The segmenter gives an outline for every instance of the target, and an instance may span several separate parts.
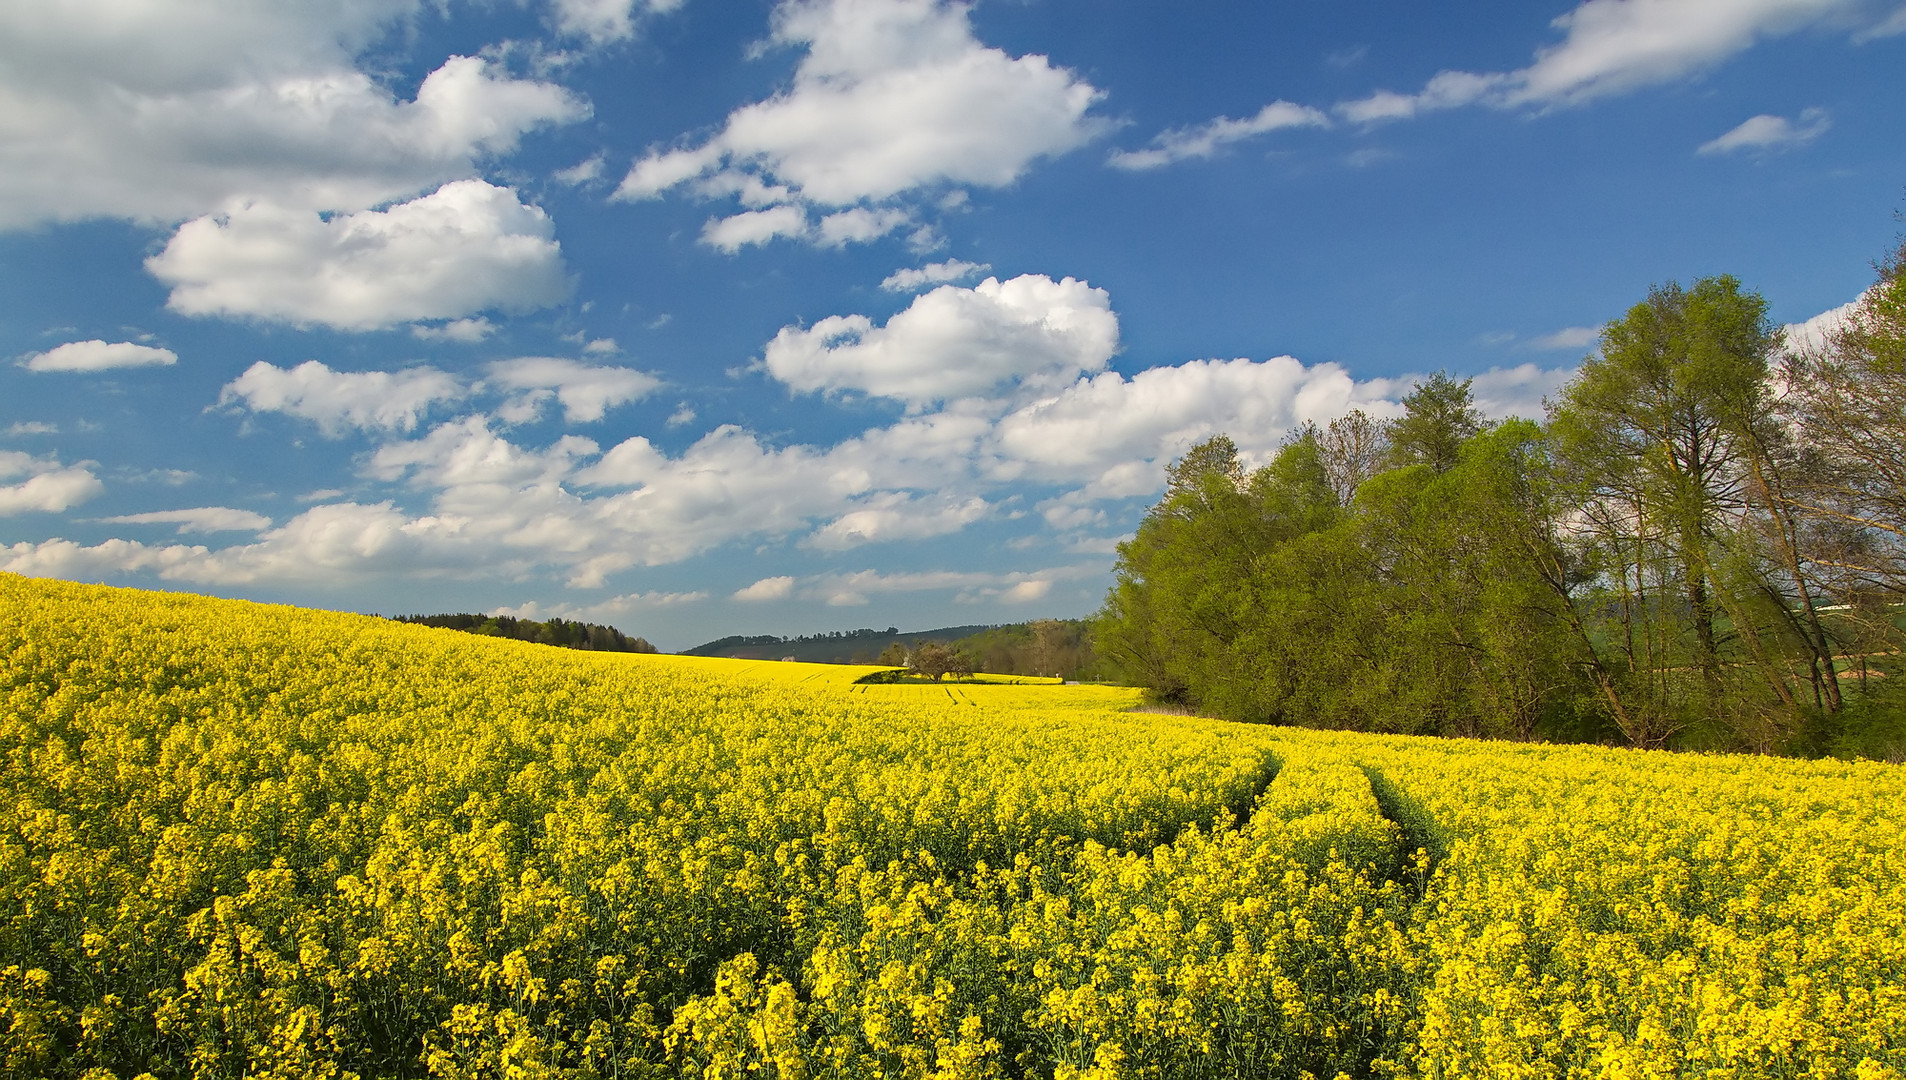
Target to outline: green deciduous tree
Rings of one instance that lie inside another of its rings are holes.
[[[1780,339],[1762,298],[1725,276],[1654,287],[1647,299],[1604,328],[1600,350],[1561,393],[1552,413],[1552,429],[1583,509],[1573,524],[1601,570],[1600,608],[1612,618],[1607,646],[1619,660],[1618,714],[1631,740],[1653,746],[1689,725],[1725,723],[1726,710],[1766,704],[1760,695],[1739,696],[1727,675],[1744,665],[1790,712],[1797,703],[1767,639],[1781,619],[1766,609],[1770,592],[1778,607],[1786,601],[1767,575],[1755,546],[1756,470],[1774,466],[1766,441],[1773,404],[1766,385],[1770,362]]]
[[[1457,464],[1463,443],[1485,428],[1484,418],[1473,402],[1470,379],[1456,380],[1439,371],[1417,385],[1402,401],[1406,413],[1387,425],[1388,461],[1392,466],[1424,464],[1439,472],[1446,472]]]
[[[1380,471],[1389,448],[1384,425],[1362,410],[1358,409],[1333,420],[1315,436],[1321,463],[1339,503],[1349,505],[1358,487]]]

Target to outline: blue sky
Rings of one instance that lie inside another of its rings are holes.
[[[605,621],[674,649],[724,634],[998,622],[1095,610],[1115,556],[1178,452],[1221,431],[1261,458],[1298,424],[1361,409],[1388,416],[1416,377],[1441,368],[1469,377],[1491,413],[1536,415],[1612,319],[1658,282],[1729,272],[1765,295],[1780,322],[1805,322],[1858,297],[1906,202],[1906,12],[1895,0],[1587,0],[1581,3],[1141,3],[1124,0],[531,0],[93,1],[5,5],[0,22],[0,570],[384,613],[475,610]]]

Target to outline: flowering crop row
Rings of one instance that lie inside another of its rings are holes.
[[[349,616],[0,576],[0,772],[0,1074],[80,1077],[716,1077],[1743,1076],[1897,1077],[1906,1060],[1902,779],[1897,768],[1665,756],[1324,734],[1129,713],[1130,691],[1050,685],[854,685],[861,668],[560,651]]]

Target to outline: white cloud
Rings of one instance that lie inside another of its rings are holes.
[[[974,38],[966,5],[942,0],[786,0],[777,8],[771,44],[806,49],[787,91],[733,111],[720,133],[702,145],[655,151],[634,164],[616,192],[619,199],[646,199],[692,179],[715,174],[703,194],[738,194],[744,203],[795,202],[834,209],[887,200],[941,185],[1003,186],[1017,180],[1035,160],[1080,147],[1103,128],[1087,114],[1101,92],[1041,55],[1011,56]],[[810,236],[792,230],[784,217],[777,232],[761,232],[759,222],[706,231],[706,242],[726,250],[778,236]],[[861,238],[853,233],[889,219],[841,219],[832,234],[824,228],[809,237],[820,241]]]
[[[296,209],[357,210],[472,174],[480,158],[510,152],[526,131],[587,116],[587,104],[552,84],[511,78],[477,57],[449,57],[422,82],[413,101],[398,100],[354,57],[418,12],[415,0],[273,3],[262,0],[150,0],[140,3],[0,4],[0,228],[104,216],[161,224],[201,215],[240,199],[259,199]]]
[[[1508,81],[1505,75],[1444,71],[1433,77],[1419,94],[1408,95],[1387,91],[1379,91],[1363,99],[1341,103],[1334,110],[1351,123],[1366,124],[1411,118],[1418,113],[1459,107],[1477,103],[1502,87]]]
[[[1558,351],[1565,350],[1577,350],[1592,347],[1599,341],[1601,332],[1599,328],[1575,326],[1560,329],[1532,340],[1531,345],[1537,349]]]
[[[172,350],[126,342],[110,343],[97,339],[67,343],[26,358],[22,365],[29,370],[39,372],[88,372],[133,367],[174,365],[178,357]]]
[[[22,421],[10,424],[4,431],[5,436],[11,438],[16,437],[59,434],[59,427],[55,424],[39,421]]]
[[[828,451],[802,445],[773,450],[739,427],[724,425],[702,437],[678,458],[668,458],[640,435],[624,441],[572,477],[575,483],[588,487],[631,489],[591,501],[592,514],[601,527],[615,533],[615,549],[634,562],[655,565],[676,561],[744,536],[781,537],[803,529],[812,519],[838,512],[853,497],[874,488],[874,473],[854,444]]]
[[[0,549],[0,570],[34,576],[98,579],[115,574],[156,573],[161,579],[205,584],[238,585],[268,582],[336,585],[392,576],[515,578],[525,576],[539,561],[465,519],[436,515],[409,517],[389,502],[366,504],[348,502],[315,506],[251,543],[215,550],[199,545],[150,546],[117,538],[89,547],[61,538]]]
[[[806,542],[811,546],[825,550],[843,550],[868,543],[923,539],[958,532],[967,525],[988,516],[993,507],[980,497],[918,499],[903,492],[885,492],[861,500],[854,509],[840,516],[814,532]]]
[[[791,595],[795,580],[792,576],[775,576],[758,580],[752,584],[736,591],[732,595],[733,599],[748,602],[762,602],[786,599]]]
[[[221,390],[219,405],[239,405],[254,412],[279,412],[315,422],[325,434],[335,437],[347,428],[388,431],[410,431],[433,404],[459,399],[465,392],[453,376],[428,366],[397,371],[340,372],[314,359],[285,370],[260,360]]]
[[[1828,345],[1835,333],[1849,324],[1864,299],[1864,295],[1860,298],[1820,313],[1800,323],[1788,324],[1784,328],[1786,346],[1789,351],[1796,352],[1816,351]]]
[[[83,466],[63,466],[53,458],[37,458],[18,451],[0,451],[0,481],[22,476],[27,478],[20,483],[0,484],[0,516],[31,512],[60,513],[103,492],[104,486],[90,469]]]
[[[1710,156],[1744,151],[1771,152],[1790,150],[1811,142],[1831,128],[1831,118],[1824,109],[1812,108],[1801,111],[1797,121],[1774,115],[1764,114],[1752,117],[1720,136],[1700,146],[1696,153]]]
[[[486,614],[541,621],[558,618],[576,621],[603,622],[645,612],[703,602],[709,597],[705,591],[664,592],[660,590],[614,596],[605,600],[582,605],[566,603],[545,604],[534,601],[515,606],[502,606],[493,609]]]
[[[1531,65],[1509,73],[1440,72],[1415,95],[1384,91],[1336,106],[1338,114],[1356,124],[1402,119],[1430,111],[1481,103],[1500,108],[1564,106],[1694,76],[1766,40],[1818,25],[1856,26],[1867,0],[1586,0],[1553,21],[1564,40],[1539,49]]]
[[[935,285],[962,280],[991,269],[991,264],[966,262],[961,260],[948,260],[943,262],[927,264],[919,268],[903,268],[889,275],[879,284],[882,290],[892,292],[912,291],[924,285]]]
[[[858,207],[824,216],[818,223],[814,242],[821,247],[838,249],[852,243],[866,243],[879,238],[908,223],[911,217],[907,212],[894,209],[873,210]]]
[[[1518,74],[1510,102],[1571,103],[1651,84],[1675,80],[1713,66],[1767,38],[1780,36],[1827,19],[1842,17],[1857,10],[1861,0],[1588,0],[1554,22],[1567,36],[1563,42],[1539,51],[1535,63]]]
[[[1103,565],[1056,567],[1032,572],[934,571],[886,573],[870,570],[817,576],[806,580],[799,588],[800,596],[822,600],[831,606],[859,606],[868,603],[870,595],[957,590],[956,602],[974,602],[985,599],[999,599],[1013,604],[1043,598],[1055,581],[1092,577],[1104,573]]]
[[[1906,7],[1900,7],[1882,21],[1855,34],[1853,39],[1856,44],[1864,44],[1873,40],[1906,34]]]
[[[563,406],[566,420],[571,423],[587,423],[601,420],[609,408],[639,400],[661,385],[661,380],[646,373],[623,367],[594,366],[567,359],[546,357],[525,357],[491,363],[488,368],[490,380],[514,390],[550,390]]]
[[[1117,348],[1118,323],[1106,292],[1070,277],[1056,282],[1042,275],[1025,275],[1003,283],[991,277],[971,289],[945,285],[921,296],[879,328],[863,315],[828,317],[809,329],[785,326],[765,348],[765,366],[773,377],[802,392],[854,390],[904,400],[914,405],[984,393],[1009,380],[1031,387],[1061,385],[1079,375],[1103,369]]]
[[[600,178],[604,167],[604,158],[602,154],[597,154],[569,168],[555,172],[552,177],[558,182],[572,187],[592,182]]]
[[[713,143],[701,148],[654,152],[633,164],[611,198],[624,201],[637,201],[656,198],[669,189],[706,174],[719,165],[722,154]]]
[[[588,341],[581,350],[586,354],[594,356],[611,355],[618,353],[620,349],[615,339],[611,338],[601,338]]]
[[[272,525],[271,519],[251,511],[226,507],[200,507],[196,508],[123,515],[98,519],[101,523],[118,524],[176,524],[180,534],[232,531],[263,531]]]
[[[1009,603],[1024,603],[1043,599],[1050,591],[1052,582],[1042,579],[1027,579],[1011,586],[998,595],[1000,599]]]
[[[666,14],[679,8],[685,0],[551,0],[558,30],[564,33],[587,38],[595,44],[605,44],[633,37],[641,17],[652,14]]]
[[[1037,475],[1090,479],[1090,490],[1114,497],[1154,491],[1164,463],[1212,434],[1230,433],[1247,452],[1267,452],[1304,420],[1323,422],[1359,407],[1379,412],[1398,386],[1391,379],[1359,383],[1334,363],[1308,367],[1286,355],[1261,362],[1204,360],[1143,371],[1128,378],[1115,372],[1103,373],[1009,414],[999,423],[997,439],[1016,467]]]
[[[452,494],[460,498],[490,499],[492,493],[506,488],[554,490],[574,468],[577,461],[595,456],[600,448],[590,439],[566,435],[541,452],[527,450],[492,432],[485,416],[471,416],[437,426],[421,439],[384,444],[371,455],[365,474],[388,483],[409,478],[413,486]],[[472,504],[454,506],[459,515],[485,508]],[[453,504],[440,502],[440,509]]]
[[[1266,360],[1203,360],[1142,371],[1128,378],[1114,371],[1081,380],[1054,395],[1019,408],[1000,419],[992,435],[997,455],[988,465],[995,477],[1081,485],[1063,505],[1076,508],[1097,500],[1149,495],[1161,488],[1166,463],[1213,434],[1231,435],[1248,459],[1263,461],[1276,451],[1283,438],[1307,421],[1324,424],[1359,407],[1377,418],[1400,414],[1399,398],[1414,384],[1411,377],[1358,381],[1335,363],[1307,366],[1286,355]],[[1508,369],[1491,369],[1473,377],[1477,405],[1490,415],[1541,416],[1540,399],[1573,374],[1569,369],[1546,370],[1527,364]],[[1074,527],[1085,520],[1055,519],[1054,523]]]
[[[436,327],[421,325],[413,326],[410,331],[417,339],[428,341],[448,341],[469,344],[481,343],[494,333],[498,327],[486,318],[479,317],[452,320]]]
[[[1524,364],[1511,368],[1492,368],[1472,377],[1471,390],[1475,406],[1490,418],[1518,417],[1540,421],[1545,415],[1545,400],[1553,395],[1578,372],[1574,367],[1545,369],[1533,364]]]
[[[551,221],[541,209],[520,203],[513,191],[477,180],[449,182],[432,194],[382,210],[322,218],[315,212],[255,202],[186,223],[146,266],[157,278],[173,286],[167,306],[184,314],[249,317],[362,331],[418,320],[450,319],[493,307],[520,312],[557,302],[569,292]]]
[[[809,226],[806,211],[796,206],[778,206],[765,210],[749,211],[720,219],[710,219],[705,225],[701,236],[703,243],[731,254],[745,246],[765,244],[778,237],[802,237],[808,233]]]
[[[528,357],[491,364],[478,384],[431,367],[344,373],[315,360],[285,370],[260,361],[222,390],[223,406],[298,416],[335,435],[355,428],[373,436],[346,501],[336,488],[310,497],[322,501],[280,524],[217,506],[121,517],[117,524],[257,530],[256,539],[221,548],[114,541],[87,547],[63,539],[13,546],[0,561],[23,572],[90,577],[135,572],[195,583],[307,582],[330,585],[418,575],[506,582],[554,574],[577,588],[596,588],[635,566],[675,563],[737,542],[798,545],[828,551],[956,533],[981,520],[1027,521],[1051,542],[1103,556],[1104,539],[1082,535],[1116,530],[1110,503],[1156,495],[1168,461],[1202,438],[1229,432],[1253,460],[1262,460],[1303,420],[1327,421],[1355,407],[1394,416],[1407,379],[1359,381],[1334,365],[1306,366],[1295,360],[1202,360],[1125,375],[1105,369],[1117,343],[1117,319],[1105,293],[1082,282],[1033,275],[964,288],[948,285],[916,298],[882,327],[858,316],[810,331],[784,330],[766,350],[768,367],[795,389],[855,391],[899,397],[908,413],[831,444],[778,445],[735,425],[717,427],[680,452],[667,452],[640,435],[607,447],[573,435],[536,445],[513,442],[504,413],[562,403],[573,421],[586,421],[656,390],[652,375],[564,358]],[[878,593],[945,589],[965,603],[1042,600],[1071,569],[1026,573],[854,574],[750,586],[742,593],[856,603]],[[1492,413],[1528,408],[1567,374],[1526,366],[1478,375],[1476,397]],[[15,455],[1,481],[61,473],[60,463]],[[20,503],[46,506],[55,480],[8,488]],[[469,401],[461,415],[412,436],[434,407]],[[662,604],[668,594],[628,593],[610,604]],[[65,477],[97,491],[99,482],[77,465]],[[1079,574],[1102,574],[1103,558]]]
[[[1136,151],[1114,151],[1107,161],[1115,167],[1135,171],[1155,168],[1190,158],[1210,158],[1223,146],[1272,131],[1296,127],[1329,127],[1329,118],[1317,109],[1280,100],[1266,105],[1255,115],[1242,119],[1220,117],[1194,127],[1169,130],[1155,137],[1150,148]]]
[[[58,538],[37,543],[21,542],[0,549],[0,571],[26,576],[99,581],[115,575],[151,571],[165,572],[202,566],[212,557],[209,549],[201,546],[174,545],[162,548],[151,547],[135,541],[112,539],[88,548],[69,540]]]

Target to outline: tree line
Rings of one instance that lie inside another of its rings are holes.
[[[1357,730],[1779,753],[1906,757],[1906,632],[1906,243],[1878,264],[1878,281],[1823,343],[1788,342],[1768,317],[1766,300],[1725,276],[1662,285],[1601,331],[1599,348],[1548,405],[1546,421],[1485,422],[1468,383],[1440,373],[1419,383],[1387,423],[1361,412],[1296,432],[1262,468],[1247,469],[1233,440],[1219,435],[1171,465],[1166,493],[1119,552],[1115,583],[1093,627],[1100,656],[1160,698],[1231,719]]]
[[[1100,663],[1092,645],[1092,623],[1082,619],[1043,619],[991,627],[950,641],[934,638],[913,642],[895,641],[869,662],[906,670],[939,681],[943,676],[965,677],[981,671],[990,674],[1055,677],[1070,680],[1098,680],[1108,677],[1110,669]],[[891,676],[875,675],[861,681],[893,681]]]
[[[545,622],[511,617],[458,613],[452,614],[393,616],[395,621],[418,625],[459,630],[464,632],[585,650],[654,653],[658,650],[643,637],[631,638],[612,626],[553,618]]]

